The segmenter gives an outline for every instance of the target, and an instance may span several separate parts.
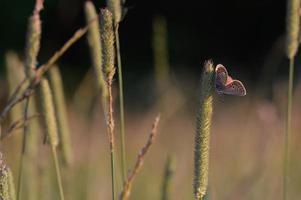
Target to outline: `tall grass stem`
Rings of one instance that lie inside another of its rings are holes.
[[[21,198],[22,184],[24,168],[24,159],[26,152],[27,135],[28,133],[28,124],[25,123],[24,125],[23,134],[22,145],[20,159],[19,173],[18,182],[17,196],[17,200],[19,200]],[[24,119],[26,120],[28,116],[28,110],[30,98],[27,98],[25,104],[24,115]]]
[[[301,0],[287,0],[286,21],[286,40],[285,49],[286,55],[289,60],[289,68],[287,105],[287,110],[285,124],[284,147],[283,170],[283,200],[287,200],[289,196],[288,194],[289,184],[289,174],[290,158],[289,160],[290,152],[290,137],[291,133],[292,113],[293,84],[294,72],[294,60],[299,47],[300,29],[300,6]]]
[[[294,66],[294,60],[293,58],[289,60],[289,74],[288,91],[287,110],[286,119],[286,123],[284,141],[284,165],[283,184],[283,198],[284,200],[288,199],[288,193],[289,175],[289,171],[290,161],[289,157],[290,153],[290,142],[292,113],[292,106],[293,86]]]
[[[124,106],[123,79],[122,70],[122,66],[120,50],[119,33],[118,29],[119,25],[117,23],[115,30],[116,48],[117,60],[118,76],[119,82],[118,80],[119,86],[119,108],[120,112],[119,115],[120,123],[120,127],[121,151],[121,160],[122,176],[122,180],[125,181],[126,181],[126,173],[127,169],[126,158],[125,136],[125,125]]]

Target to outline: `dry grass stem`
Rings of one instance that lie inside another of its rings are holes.
[[[28,116],[26,120],[23,118],[16,120],[8,127],[6,131],[3,132],[3,134],[1,134],[1,140],[3,140],[5,138],[10,136],[12,132],[23,127],[28,124],[31,120],[36,118],[40,116],[40,114],[33,114],[35,115]]]
[[[113,78],[115,73],[115,69],[108,74],[107,86],[108,84],[108,99],[109,97],[108,103],[109,101],[108,110],[108,122],[107,122],[109,133],[110,147],[110,151],[113,152],[115,148],[114,133],[115,125],[113,113],[113,101],[112,86]]]
[[[114,200],[115,198],[115,144],[114,131],[115,125],[113,113],[113,103],[112,86],[113,78],[115,73],[115,69],[114,67],[112,71],[108,73],[107,81],[108,99],[108,108],[107,119],[108,117],[107,124],[107,128],[109,136],[109,141],[111,160],[111,174],[112,192],[112,199]]]
[[[154,122],[152,127],[151,132],[147,141],[146,145],[143,147],[138,155],[135,165],[133,169],[130,173],[125,183],[124,184],[122,192],[120,194],[119,200],[127,200],[129,197],[131,189],[132,184],[134,179],[137,175],[142,167],[145,156],[149,150],[155,139],[157,133],[157,129],[160,118],[160,116],[157,116]]]

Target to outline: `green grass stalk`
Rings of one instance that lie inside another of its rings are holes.
[[[122,67],[120,51],[119,35],[118,30],[118,24],[115,30],[116,46],[117,60],[118,76],[119,82],[118,80],[119,86],[119,111],[120,129],[121,149],[121,154],[122,160],[121,159],[122,176],[124,182],[126,179],[126,173],[127,169],[126,160],[126,156],[125,137],[125,124],[124,105],[123,80],[122,71]]]
[[[50,87],[48,82],[45,78],[41,80],[40,89],[40,94],[42,111],[44,115],[44,122],[48,138],[49,138],[50,145],[51,147],[51,151],[55,167],[56,175],[58,186],[60,198],[62,200],[64,200],[64,195],[62,181],[61,175],[58,158],[57,155],[56,146],[57,148],[59,142],[58,139],[58,131],[56,122],[55,111],[53,103],[53,99]]]
[[[171,199],[170,195],[171,191],[171,186],[172,180],[174,173],[175,169],[175,162],[173,158],[174,157],[169,156],[168,157],[165,164],[163,180],[161,195],[161,200],[167,200]]]
[[[194,189],[194,196],[195,200],[203,200],[203,199],[207,192],[208,183],[209,165],[209,157],[210,137],[210,133],[211,123],[213,108],[213,100],[214,78],[214,69],[213,64],[210,60],[204,63],[204,68],[202,76],[201,85],[200,100],[199,109],[197,114],[196,131],[195,137],[194,160],[194,179],[193,183]]]
[[[51,89],[53,96],[53,100],[55,111],[57,127],[58,127],[58,134],[60,142],[59,145],[60,150],[61,148],[62,154],[62,159],[65,166],[67,166],[71,164],[72,160],[72,148],[70,136],[70,132],[68,123],[67,112],[64,93],[63,89],[63,85],[61,75],[58,66],[54,66],[49,70],[48,74],[48,78]]]
[[[294,59],[298,50],[299,44],[300,30],[300,0],[288,0],[287,3],[286,27],[286,55],[289,60],[289,75],[288,86],[287,109],[285,127],[284,143],[283,176],[283,200],[289,199],[288,190],[289,186],[289,174],[290,158],[289,160],[290,152],[290,142],[292,114],[292,107],[293,89],[294,67]]]

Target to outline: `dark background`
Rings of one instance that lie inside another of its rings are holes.
[[[143,79],[153,71],[152,46],[152,17],[157,14],[165,16],[168,24],[170,61],[173,72],[178,75],[184,74],[188,71],[193,73],[192,78],[199,77],[200,67],[205,59],[212,58],[215,63],[222,63],[230,68],[231,73],[250,83],[257,81],[258,75],[263,67],[269,54],[280,39],[285,32],[285,0],[188,0],[184,1],[164,0],[129,0],[125,3],[129,8],[129,12],[122,23],[120,29],[121,45],[125,82],[135,82]],[[39,64],[44,62],[79,28],[85,25],[83,9],[84,0],[46,0],[44,8],[41,14],[43,22],[43,26],[41,50],[39,57]],[[34,7],[34,0],[0,0],[0,59],[3,72],[3,56],[6,50],[12,49],[17,51],[22,57],[24,47],[27,21]],[[80,80],[90,65],[87,42],[84,37],[66,53],[59,61],[66,81],[72,86],[72,80]],[[105,0],[93,1],[98,8],[105,6]]]

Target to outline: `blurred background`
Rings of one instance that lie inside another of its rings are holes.
[[[246,1],[232,0],[224,1],[218,0],[188,1],[157,0],[149,1],[128,0],[125,4],[129,10],[120,26],[120,36],[125,95],[126,123],[126,140],[128,155],[128,168],[132,167],[139,150],[145,142],[156,114],[160,112],[162,116],[157,140],[147,157],[145,164],[133,186],[132,199],[159,199],[164,167],[167,158],[170,154],[175,159],[171,199],[175,200],[192,199],[193,155],[195,124],[195,117],[197,110],[200,78],[203,64],[206,59],[213,59],[215,64],[221,63],[226,66],[231,76],[242,81],[247,89],[247,97],[215,96],[211,145],[209,193],[212,200],[271,199],[281,199],[282,161],[284,122],[287,88],[288,63],[284,54],[285,12],[286,0],[256,0]],[[71,170],[63,171],[63,178],[66,183],[67,199],[110,199],[110,177],[108,140],[103,121],[98,97],[91,88],[93,84],[93,76],[89,75],[91,64],[87,40],[83,36],[58,62],[62,75],[68,110],[68,115],[75,158]],[[42,22],[42,33],[41,50],[38,57],[38,64],[42,64],[71,37],[76,30],[86,24],[83,8],[85,0],[46,0],[41,16]],[[0,0],[0,63],[1,105],[8,96],[4,56],[9,49],[17,52],[20,58],[24,58],[24,50],[27,21],[33,10],[35,1]],[[301,86],[298,80],[300,70],[298,56],[296,60],[296,73],[294,99],[291,165],[291,175],[290,199],[300,199],[301,193],[299,189],[301,183],[299,133]],[[163,36],[167,46],[162,45],[167,52],[163,62],[167,63],[168,72],[165,81],[158,81],[156,75],[156,51],[154,39],[156,26],[163,26]],[[13,142],[9,138],[1,149],[16,175],[18,167],[15,163],[18,158],[18,148],[11,152]],[[46,185],[47,192],[39,199],[57,199],[56,188]],[[118,143],[118,98],[116,98],[116,135]],[[105,0],[93,1],[97,9],[105,5]],[[117,75],[114,93],[117,95]],[[120,188],[122,178],[118,177],[118,182]],[[43,160],[40,168],[46,165]]]
[[[277,45],[283,44],[283,40],[286,4],[284,0],[265,0],[243,1],[231,0],[227,1],[213,0],[197,1],[189,0],[184,2],[168,0],[146,1],[128,0],[125,4],[128,8],[128,12],[120,28],[120,32],[123,64],[129,73],[125,73],[125,83],[134,83],[148,76],[153,71],[152,28],[152,20],[155,15],[161,15],[166,18],[168,31],[169,59],[172,70],[176,75],[188,72],[194,72],[197,76],[190,77],[193,79],[197,78],[201,63],[210,58],[229,67],[242,78],[248,82],[253,83],[258,80],[259,74]],[[83,0],[47,0],[45,4],[45,8],[41,14],[43,23],[42,46],[39,56],[39,62],[43,63],[69,38],[76,29],[84,25]],[[9,0],[1,0],[0,5],[1,26],[3,30],[0,34],[0,56],[8,49],[16,50],[22,57],[24,49],[27,18],[33,12],[34,0],[23,1]],[[59,62],[64,65],[62,69],[64,74],[73,73],[72,77],[67,75],[66,79],[68,87],[72,88],[73,81],[78,81],[82,78],[81,74],[87,70],[89,63],[89,53],[85,39],[81,39]],[[105,0],[94,1],[97,8],[105,6]],[[0,64],[3,70],[3,55]],[[280,65],[284,62],[281,56],[281,62],[276,63]],[[139,92],[139,88],[135,88],[134,91]],[[127,93],[133,92],[128,88]]]

